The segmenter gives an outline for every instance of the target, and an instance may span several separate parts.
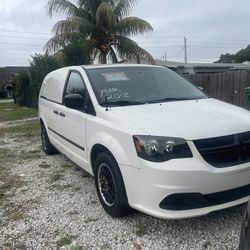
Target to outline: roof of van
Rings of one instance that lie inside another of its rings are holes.
[[[83,65],[81,66],[85,69],[89,69],[104,68],[122,67],[163,67],[161,66],[154,65],[142,64],[94,64],[92,65]]]

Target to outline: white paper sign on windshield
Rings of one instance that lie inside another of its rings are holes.
[[[129,79],[124,72],[116,72],[112,73],[104,73],[102,74],[106,81],[108,82],[121,81],[125,81],[129,80]]]

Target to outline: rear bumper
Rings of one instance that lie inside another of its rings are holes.
[[[245,203],[249,199],[250,169],[250,163],[240,165],[231,167],[218,169],[211,166],[202,160],[195,158],[189,159],[181,159],[173,160],[163,163],[154,163],[138,159],[141,168],[140,169],[129,166],[120,165],[125,184],[130,206],[147,214],[157,217],[167,219],[167,218],[178,219],[199,216],[207,214],[211,212]],[[194,194],[196,195],[188,198],[183,194]],[[171,202],[169,197],[174,197]],[[180,207],[184,204],[186,207]],[[183,196],[181,200],[179,196]]]

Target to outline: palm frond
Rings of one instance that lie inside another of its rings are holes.
[[[93,16],[95,16],[96,10],[97,10],[99,5],[101,4],[102,0],[78,0],[78,3],[79,7],[87,11],[89,11],[87,12]]]
[[[78,17],[72,17],[65,20],[60,21],[54,25],[53,29],[52,27],[52,32],[55,34],[70,33],[81,33],[82,37],[87,36],[92,32],[94,31],[96,27],[88,20],[84,18]]]
[[[155,61],[151,54],[149,53],[138,45],[136,42],[126,37],[121,36],[115,36],[116,42],[115,46],[116,44],[117,51],[119,55],[122,59],[134,59],[138,61],[146,61],[151,64],[155,64]]]
[[[78,11],[78,7],[69,1],[65,0],[49,0],[48,4],[47,5],[47,12],[50,17],[54,16],[53,15],[53,13],[59,13],[68,16],[74,16]]]
[[[53,37],[45,44],[44,48],[48,54],[53,54],[59,51],[64,47],[68,40],[69,43],[69,41],[65,36],[65,34],[58,34]]]
[[[128,16],[131,12],[132,7],[136,4],[137,0],[115,0],[116,4],[116,6],[114,10],[116,16],[120,17],[118,18],[120,19],[125,16]]]
[[[49,40],[45,47],[50,53],[54,53],[58,51],[62,51],[66,48],[73,47],[86,47],[92,57],[98,57],[102,62],[106,62],[107,56],[112,62],[116,62],[121,59],[133,58],[137,60],[144,60],[154,64],[154,58],[145,50],[132,40],[126,37],[128,36],[141,34],[153,31],[152,27],[148,22],[136,17],[127,17],[137,0],[53,0],[49,0],[47,8],[48,13],[51,17],[55,13],[65,14],[67,19],[57,22],[52,30],[54,35],[54,37]]]
[[[134,35],[143,34],[147,32],[152,32],[153,30],[152,26],[146,21],[142,19],[135,17],[128,17],[121,20],[116,24],[114,28],[116,33],[123,36],[129,36]]]
[[[105,1],[103,1],[99,6],[97,10],[96,11],[96,23],[98,27],[103,28],[105,27],[108,28],[112,26],[116,23],[116,17],[115,15],[112,7],[111,4]]]

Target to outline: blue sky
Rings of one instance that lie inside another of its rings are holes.
[[[148,50],[156,58],[162,59],[165,53],[169,61],[183,61],[184,56],[183,45],[184,35],[188,40],[188,62],[211,62],[217,59],[220,54],[228,52],[233,53],[250,44],[250,34],[249,30],[250,18],[249,12],[250,8],[250,4],[249,0],[156,0],[139,0],[132,14],[147,20],[151,23],[154,29],[154,33],[140,37],[134,38],[140,45]],[[45,7],[48,0],[1,0],[0,5],[0,66],[13,65],[28,65],[31,54],[43,52],[43,47],[50,35],[51,28],[60,17],[52,19],[48,18]]]

